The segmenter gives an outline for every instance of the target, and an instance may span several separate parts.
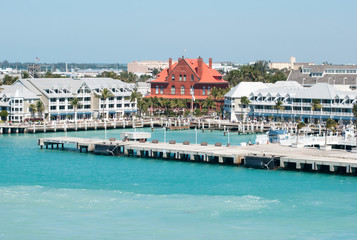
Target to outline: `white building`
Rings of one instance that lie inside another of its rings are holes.
[[[57,120],[74,119],[76,114],[78,119],[89,119],[102,117],[105,118],[119,118],[125,115],[137,111],[137,107],[136,102],[130,102],[131,91],[135,88],[135,84],[127,83],[109,78],[83,78],[79,79],[65,78],[34,78],[30,79],[20,79],[10,86],[5,87],[0,96],[0,106],[12,115],[11,120],[20,122],[32,116],[26,103],[31,103],[35,101],[41,101],[44,105],[43,117],[48,120]],[[103,89],[108,89],[112,96],[103,101],[100,97]],[[72,108],[71,101],[75,97],[79,99],[80,104],[77,109]],[[16,105],[12,104],[13,99]],[[10,104],[13,106],[10,108]]]
[[[9,113],[7,120],[17,122],[21,122],[28,118],[35,117],[32,116],[29,108],[30,104],[36,104],[36,102],[40,100],[40,97],[35,94],[19,83],[15,83],[12,85],[2,85],[0,95],[0,110],[5,110]]]
[[[310,87],[304,87],[297,82],[287,81],[281,81],[274,84],[268,83],[242,82],[225,95],[225,102],[224,109],[232,121],[238,121],[248,117],[256,119],[265,119],[269,117],[281,118],[287,121],[302,120],[305,122],[310,122],[314,120],[324,121],[329,118],[339,121],[349,122],[354,119],[352,108],[357,101],[357,91],[350,90],[348,87],[332,85],[325,83],[319,83]],[[316,98],[321,103],[322,109],[312,110],[312,103]],[[284,109],[280,111],[274,108],[275,105],[278,100],[282,101],[282,105]],[[249,105],[243,105],[240,100],[245,96],[250,101]]]

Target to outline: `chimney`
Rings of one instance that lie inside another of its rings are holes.
[[[197,73],[200,78],[202,76],[203,66],[203,60],[200,56],[197,60],[198,60],[198,66]]]
[[[181,60],[181,58],[178,58],[178,62],[182,61]]]
[[[212,69],[212,58],[209,58],[209,68]]]
[[[169,75],[171,73],[172,69],[172,58],[169,58]]]

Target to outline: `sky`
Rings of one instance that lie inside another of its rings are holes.
[[[288,62],[291,55],[297,58],[297,62],[313,62],[320,64],[325,61],[335,64],[357,64],[357,24],[356,15],[357,1],[353,0],[268,0],[182,0],[178,1],[162,0],[126,0],[0,0],[1,11],[0,18],[0,61],[7,60],[11,62],[33,62],[37,56],[41,62],[118,63],[126,63],[136,60],[161,60],[176,59],[182,56],[189,58],[203,57],[206,62],[211,56],[214,62],[227,61],[238,63],[246,63],[258,60],[269,60],[273,62]]]

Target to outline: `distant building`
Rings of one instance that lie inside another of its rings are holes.
[[[319,83],[326,83],[334,85],[334,84],[339,85],[347,85],[353,88],[357,88],[357,65],[303,65],[300,69],[296,70],[292,70],[288,77],[287,81],[295,81],[305,86],[310,86]]]
[[[128,73],[129,72],[140,74],[145,74],[150,73],[155,69],[161,70],[169,67],[169,62],[167,61],[143,61],[137,62],[139,61],[134,61],[127,64]]]
[[[296,58],[292,56],[291,58],[290,56],[290,61],[288,62],[270,62],[268,63],[268,67],[271,69],[277,69],[281,70],[284,69],[293,70],[297,70],[301,67],[305,65],[314,65],[314,63],[298,63],[296,62]]]
[[[157,79],[151,81],[151,95],[148,97],[160,97],[170,99],[188,99],[203,100],[209,97],[211,93],[211,89],[214,87],[219,88],[228,88],[228,82],[223,79],[221,74],[216,70],[212,68],[212,58],[209,59],[209,65],[205,64],[200,56],[198,59],[191,59],[179,58],[177,63],[173,64],[172,59],[169,59],[169,66],[160,73],[158,75]]]
[[[314,120],[325,121],[329,118],[339,121],[349,122],[354,120],[352,109],[354,104],[357,103],[357,91],[350,90],[348,87],[339,85],[332,85],[325,83],[319,83],[309,87],[304,87],[297,82],[289,81],[281,81],[273,83],[242,82],[228,92],[225,96],[224,109],[230,119],[234,121],[240,121],[247,118],[266,119],[269,117],[281,118],[287,121],[296,121],[301,120],[306,123]],[[321,103],[322,109],[312,110],[312,103],[316,98]],[[284,110],[278,111],[274,109],[275,103],[280,100],[283,104]],[[242,104],[241,100],[243,96],[247,97],[250,103],[247,105]]]

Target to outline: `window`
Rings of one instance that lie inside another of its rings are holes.
[[[155,93],[158,94],[159,94],[159,86],[156,86],[156,90]]]
[[[61,102],[65,102],[65,98],[60,98],[59,101]]]
[[[171,94],[174,95],[175,95],[175,86],[172,86],[171,89]]]
[[[161,86],[160,89],[160,93],[163,94],[163,86]]]
[[[56,106],[52,106],[51,105],[50,110],[56,110]]]
[[[173,73],[172,77],[172,81],[175,81],[175,75]]]
[[[122,104],[117,104],[117,108],[121,108],[122,106]]]
[[[64,110],[65,108],[65,106],[59,106],[60,111],[61,110]]]
[[[85,96],[84,101],[90,101],[92,99],[90,97],[86,97]]]
[[[207,95],[210,95],[210,87],[208,87],[207,90]]]
[[[122,97],[117,97],[117,100],[122,100]]]
[[[73,106],[72,105],[68,105],[68,110],[74,109],[73,108]]]
[[[191,81],[194,81],[194,77],[195,76],[191,75]]]
[[[182,75],[179,76],[179,81],[182,81]]]
[[[183,86],[181,86],[181,95],[185,95],[185,87]]]
[[[206,90],[205,86],[203,86],[202,95],[206,95]]]
[[[109,108],[114,108],[114,104],[109,104]]]
[[[186,81],[186,75],[184,75],[184,80],[182,81]]]
[[[56,102],[56,98],[51,98],[50,101],[52,102]]]

